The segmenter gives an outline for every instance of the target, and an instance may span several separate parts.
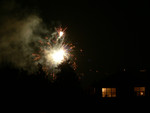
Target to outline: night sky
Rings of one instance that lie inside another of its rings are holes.
[[[79,59],[79,63],[86,71],[91,67],[98,68],[99,71],[104,70],[107,72],[115,72],[121,68],[148,68],[149,61],[149,57],[148,53],[149,49],[149,18],[149,3],[146,1],[135,2],[121,1],[115,1],[110,2],[106,0],[98,2],[94,1],[90,1],[82,2],[81,1],[67,2],[63,1],[59,2],[37,2],[40,9],[43,19],[48,22],[53,21],[60,21],[63,25],[68,26],[68,34],[70,39],[78,43],[79,48],[83,49],[84,56]]]
[[[6,14],[17,16],[18,12],[25,12],[21,14],[26,15],[29,13],[37,14],[43,21],[47,27],[51,27],[51,25],[62,25],[62,27],[67,27],[66,33],[67,33],[69,41],[76,45],[75,55],[77,56],[77,60],[78,68],[81,72],[88,73],[89,69],[93,69],[94,71],[98,70],[100,72],[102,71],[108,73],[115,73],[121,69],[125,68],[130,69],[134,68],[138,69],[143,68],[149,68],[149,28],[150,24],[149,19],[150,21],[149,1],[139,1],[133,2],[124,0],[118,1],[109,1],[105,0],[99,1],[73,1],[67,2],[69,1],[45,0],[12,0],[7,1],[3,0],[0,5],[4,7],[4,9],[8,9],[7,12],[1,11],[1,14],[8,15]],[[81,54],[80,51],[81,48],[83,51]]]

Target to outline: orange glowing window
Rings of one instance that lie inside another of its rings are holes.
[[[102,97],[116,97],[116,88],[102,88]]]
[[[134,87],[134,91],[137,97],[138,96],[145,96],[145,87]]]

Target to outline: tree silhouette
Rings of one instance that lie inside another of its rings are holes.
[[[82,94],[79,80],[75,71],[72,67],[69,61],[68,61],[66,62],[65,62],[60,65],[59,66],[60,72],[56,74],[57,79],[56,80],[55,82],[56,90],[55,92],[57,96],[57,100],[59,101],[56,101],[62,105],[66,105],[72,108],[76,108],[81,102],[81,94]]]

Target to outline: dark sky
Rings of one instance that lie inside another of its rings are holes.
[[[102,69],[108,72],[114,72],[119,69],[124,67],[131,68],[135,68],[139,67],[142,68],[146,68],[149,64],[149,57],[148,53],[149,49],[149,24],[150,26],[149,19],[149,2],[147,1],[133,2],[129,2],[125,0],[119,1],[109,1],[105,0],[103,1],[87,1],[83,2],[79,1],[74,1],[67,2],[63,1],[59,2],[58,1],[52,2],[39,2],[39,6],[40,8],[41,14],[46,21],[55,20],[53,21],[59,20],[63,24],[68,26],[68,31],[69,35],[74,41],[78,42],[80,48],[83,48],[85,57],[84,55],[83,59],[79,57],[79,62],[83,66],[89,66],[97,68],[100,70]]]
[[[26,0],[22,1],[16,1],[21,7],[21,9],[26,9],[29,11],[34,12],[40,15],[43,20],[47,25],[51,25],[52,22],[60,22],[63,26],[68,27],[67,31],[66,31],[70,40],[77,45],[77,49],[83,49],[83,54],[76,52],[78,59],[78,63],[80,70],[87,72],[91,67],[96,70],[108,72],[112,73],[116,72],[122,68],[138,68],[136,67],[145,68],[149,68],[149,28],[150,24],[149,19],[150,21],[149,1],[139,1],[133,2],[124,0],[118,1],[110,1],[106,0],[94,1],[96,0],[90,1],[69,1],[71,2],[52,0]]]

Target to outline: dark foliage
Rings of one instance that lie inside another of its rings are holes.
[[[38,65],[39,69],[37,73],[30,74],[22,69],[18,69],[16,68],[12,65],[6,65],[0,68],[2,88],[1,91],[1,96],[4,100],[2,101],[4,106],[11,107],[16,110],[21,108],[23,110],[22,111],[31,109],[35,111],[52,111],[54,110],[55,112],[64,111],[68,110],[69,113],[69,107],[73,110],[79,109],[83,102],[83,94],[82,90],[80,86],[80,83],[77,76],[75,72],[72,68],[67,62],[60,67],[59,67],[61,71],[57,74],[57,79],[53,82],[52,82],[47,78],[45,73],[42,69],[41,65],[40,64]]]

